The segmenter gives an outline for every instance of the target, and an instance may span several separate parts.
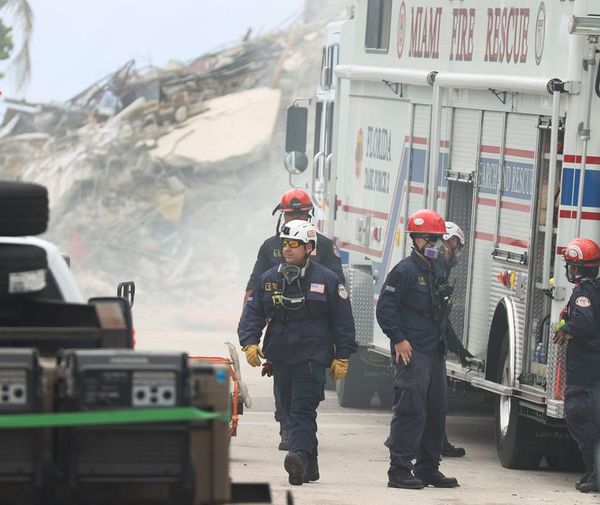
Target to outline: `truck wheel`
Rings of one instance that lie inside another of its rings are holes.
[[[37,235],[46,231],[48,222],[48,196],[46,187],[37,184],[7,181],[0,181],[0,236],[18,236]]]
[[[373,394],[373,390],[371,386],[371,382],[366,375],[368,365],[361,360],[359,354],[354,354],[350,359],[348,373],[344,379],[337,381],[336,385],[336,389],[339,405],[343,407],[354,408],[369,408],[371,404],[371,398]]]
[[[24,294],[42,291],[46,286],[45,277],[43,283],[36,282],[36,279],[19,279],[17,274],[23,272],[31,272],[47,269],[47,259],[45,249],[36,246],[25,244],[0,244],[0,297],[12,296],[16,294]],[[17,293],[14,289],[18,289]]]
[[[534,421],[518,415],[518,401],[513,397],[498,395],[496,399],[495,413],[496,440],[498,457],[503,467],[514,469],[537,469],[542,456],[535,444],[535,437],[536,427]],[[504,385],[510,385],[509,372],[508,333],[503,340],[500,352],[499,367],[497,374],[497,381]]]

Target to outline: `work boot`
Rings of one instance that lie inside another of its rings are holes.
[[[597,475],[595,467],[594,466],[588,469],[580,481],[577,482],[575,486],[579,491],[583,493],[594,492],[598,492],[599,490],[598,486]]]
[[[308,460],[308,454],[303,451],[290,451],[286,456],[284,463],[284,467],[289,476],[288,480],[291,485],[302,485],[304,481],[304,476],[307,468]]]
[[[455,446],[446,441],[446,442],[443,446],[441,451],[441,455],[445,457],[463,457],[466,453],[464,448]]]
[[[278,449],[284,451],[289,451],[290,445],[290,430],[286,429],[281,429],[280,431],[280,435],[281,439],[278,446]]]
[[[411,489],[422,489],[425,487],[423,481],[414,475],[410,470],[406,469],[407,470],[388,472],[388,487],[392,488]]]
[[[589,481],[591,476],[593,473],[593,468],[588,468],[590,469],[586,469],[585,473],[582,476],[575,484],[575,488],[578,490],[580,489],[580,485]]]
[[[320,477],[319,472],[318,461],[318,457],[310,455],[308,458],[306,469],[303,480],[305,484],[306,483],[319,480]]]
[[[433,470],[425,472],[420,473],[415,471],[415,477],[419,478],[425,486],[430,486],[441,488],[449,488],[458,487],[458,483],[456,478],[452,477],[447,477],[442,474],[439,470]]]

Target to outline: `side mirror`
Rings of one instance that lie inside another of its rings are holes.
[[[296,175],[304,172],[308,166],[308,159],[307,155],[303,152],[297,151],[292,152],[288,152],[285,156],[284,160],[284,164],[289,173],[293,175]]]
[[[119,284],[117,290],[117,297],[125,299],[128,303],[131,308],[134,304],[135,292],[135,283],[132,281],[125,281],[120,283]]]
[[[307,135],[307,127],[308,109],[305,107],[290,106],[287,110],[286,135],[286,153],[298,152],[305,153],[306,149]]]

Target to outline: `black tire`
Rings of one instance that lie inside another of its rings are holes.
[[[354,354],[350,359],[348,373],[344,379],[337,381],[336,385],[336,389],[339,405],[343,407],[352,408],[369,408],[371,405],[371,400],[373,393],[373,387],[366,373],[368,365],[361,360],[359,354]]]
[[[515,397],[507,398],[497,394],[495,409],[495,426],[497,451],[498,457],[503,467],[513,469],[538,469],[542,455],[535,443],[536,437],[536,422],[518,415],[518,401]],[[506,384],[505,368],[508,357],[508,335],[505,335],[501,346],[499,363],[496,377],[498,382]]]
[[[36,235],[46,232],[49,214],[47,189],[43,186],[37,184],[7,181],[0,181],[0,236],[19,236]]]
[[[0,297],[15,296],[11,291],[11,274],[47,269],[47,258],[45,249],[36,246],[25,244],[0,244]],[[21,294],[25,295],[41,291],[45,288],[45,282],[41,289],[31,290]]]

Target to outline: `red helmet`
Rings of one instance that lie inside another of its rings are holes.
[[[563,254],[563,259],[566,263],[578,266],[593,267],[600,266],[600,247],[593,240],[582,238],[576,238],[568,243]]]
[[[408,221],[407,232],[412,233],[435,234],[442,235],[447,233],[446,225],[444,219],[435,211],[428,209],[421,209],[413,214]]]
[[[308,193],[300,189],[293,189],[286,192],[282,195],[281,202],[277,205],[273,211],[274,215],[278,210],[284,213],[289,212],[305,211],[308,212],[313,209],[313,205]]]

